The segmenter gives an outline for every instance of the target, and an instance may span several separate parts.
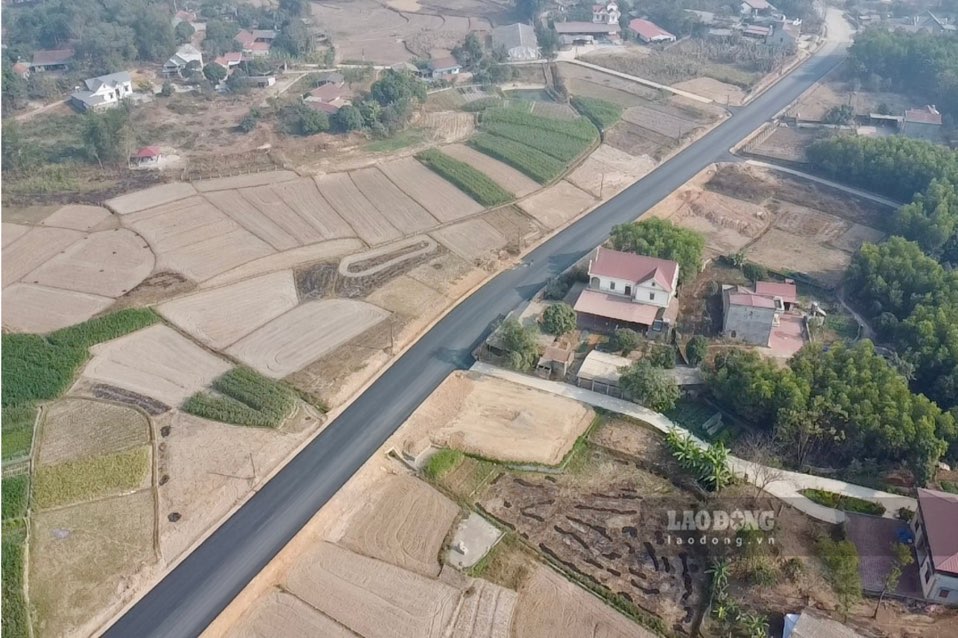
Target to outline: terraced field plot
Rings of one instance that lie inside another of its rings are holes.
[[[5,247],[21,237],[29,231],[31,227],[26,225],[6,222],[2,222],[2,232],[0,232],[0,237],[2,237],[2,246]]]
[[[149,421],[143,415],[133,409],[102,402],[83,399],[66,398],[45,406],[40,432],[37,460],[41,465],[49,465],[91,456],[113,453],[150,443]]]
[[[689,133],[700,126],[700,123],[690,119],[681,117],[665,108],[653,108],[646,106],[633,106],[625,110],[622,115],[623,120],[673,139],[678,139]]]
[[[24,332],[44,333],[60,329],[86,320],[109,307],[115,301],[111,298],[28,284],[17,283],[4,288],[2,293],[3,313],[3,325],[13,330]]]
[[[196,181],[194,184],[198,192],[208,192],[218,190],[228,190],[282,183],[295,180],[298,176],[294,171],[279,170],[281,171],[269,171]]]
[[[97,228],[103,228],[115,220],[110,211],[100,206],[80,205],[66,205],[57,210],[40,223],[45,226],[52,226],[83,231],[87,231]]]
[[[552,229],[557,228],[572,220],[595,203],[595,198],[588,193],[563,180],[548,188],[527,198],[516,205],[547,228]]]
[[[567,177],[567,181],[598,198],[605,199],[615,195],[646,175],[655,167],[655,162],[650,158],[645,156],[635,157],[607,144],[602,144]]]
[[[71,245],[83,238],[83,234],[77,231],[59,228],[33,227],[25,231],[15,231],[14,236],[19,232],[20,236],[7,246],[5,243],[2,258],[2,285],[5,287],[14,282],[19,280]]]
[[[524,174],[508,165],[463,144],[455,144],[442,147],[442,151],[453,158],[469,164],[488,176],[507,191],[521,197],[539,188],[539,184]]]
[[[354,230],[340,217],[329,203],[320,194],[314,181],[308,178],[301,178],[271,186],[272,190],[279,195],[288,206],[295,211],[302,219],[306,220],[320,232],[325,239],[332,239],[356,236]]]
[[[228,190],[209,193],[205,196],[214,206],[240,225],[277,250],[287,250],[301,245],[294,234],[290,233],[269,216],[263,213],[238,190]]]
[[[334,261],[363,249],[365,245],[357,238],[330,240],[312,245],[272,254],[253,260],[206,280],[202,285],[203,288],[211,288],[238,281],[247,278],[275,271],[291,268],[302,264],[323,261]]]
[[[440,222],[417,202],[407,195],[377,168],[366,168],[350,172],[350,177],[356,186],[382,216],[386,218],[395,228],[405,235],[411,234],[432,228]]]
[[[119,214],[124,215],[159,206],[196,195],[197,191],[191,184],[183,182],[174,182],[153,187],[119,196],[106,201],[105,205]]]
[[[402,188],[409,196],[420,204],[442,223],[453,221],[480,212],[484,208],[441,177],[411,157],[383,163],[380,167],[387,177]]]
[[[237,625],[226,635],[230,638],[262,638],[267,636],[278,635],[290,638],[355,638],[355,634],[329,617],[319,612],[291,594],[277,590],[258,600]]]
[[[238,191],[266,217],[272,220],[295,239],[301,245],[310,244],[330,238],[323,233],[286,204],[283,198],[275,191],[275,187],[269,186],[260,186],[242,189]]]
[[[605,136],[606,143],[633,156],[646,155],[659,160],[665,153],[675,145],[676,140],[648,129],[625,121],[621,121],[613,127]]]
[[[473,219],[437,230],[433,234],[436,240],[464,259],[471,262],[477,259],[494,255],[507,244],[508,240],[487,222],[481,219]]]
[[[371,246],[399,239],[403,233],[390,223],[362,193],[350,178],[349,173],[334,173],[315,177],[320,192],[339,214],[355,231],[358,236]]]

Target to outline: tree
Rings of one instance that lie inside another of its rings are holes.
[[[359,109],[352,105],[344,105],[332,116],[332,123],[336,130],[344,132],[348,132],[362,129],[364,125],[364,119]]]
[[[209,63],[203,67],[203,75],[214,85],[218,84],[226,78],[227,74],[227,70],[219,64],[213,63]]]
[[[679,387],[674,380],[660,369],[654,367],[645,360],[641,360],[625,370],[620,377],[619,384],[626,398],[658,412],[666,412],[673,408],[680,395]]]
[[[533,368],[538,363],[539,349],[534,328],[525,328],[513,318],[504,322],[499,330],[502,345],[508,351],[509,365],[514,369],[520,371],[527,371]]]
[[[705,243],[703,236],[693,231],[675,226],[669,221],[657,217],[636,223],[618,225],[612,228],[611,237],[612,245],[617,250],[676,261],[679,265],[679,281],[690,281],[700,270],[702,253]]]
[[[718,491],[731,484],[734,478],[728,463],[728,451],[722,443],[711,445],[703,444],[695,441],[689,433],[675,428],[666,433],[666,443],[673,456],[680,466],[694,474],[699,483],[711,491]]]
[[[873,617],[876,618],[885,596],[889,592],[894,592],[897,588],[905,566],[911,565],[914,561],[914,556],[910,546],[900,542],[893,542],[891,548],[892,548],[893,560],[888,572],[883,583],[883,588]]]
[[[620,328],[615,330],[609,343],[610,347],[614,350],[623,352],[623,354],[627,355],[638,347],[642,341],[638,333],[631,329],[625,328]]]
[[[303,57],[310,53],[313,49],[314,42],[313,37],[306,25],[300,19],[291,19],[286,22],[273,42],[273,49],[286,52],[291,57],[298,58]]]
[[[754,282],[762,281],[768,278],[768,272],[765,267],[753,262],[746,262],[742,268],[742,271],[745,277]]]
[[[324,112],[315,110],[301,105],[298,110],[298,130],[301,135],[309,136],[329,130],[330,123],[328,115]]]
[[[859,573],[859,557],[855,547],[849,540],[835,541],[826,537],[818,541],[818,551],[827,569],[830,583],[838,597],[839,607],[842,611],[846,622],[851,605],[861,599],[862,591],[862,585]]]
[[[702,335],[694,335],[686,345],[686,356],[690,364],[695,366],[702,362],[708,354],[709,344],[707,338]]]
[[[174,29],[174,36],[177,43],[182,44],[190,42],[195,33],[195,29],[192,24],[184,20],[178,23]]]
[[[309,4],[308,0],[280,0],[279,5],[279,10],[283,13],[293,17],[302,17],[308,14],[309,8]]]
[[[103,113],[89,112],[83,115],[82,136],[83,145],[90,158],[96,161],[102,167],[106,164],[118,164],[127,160],[132,139],[132,133],[130,129],[129,114],[126,108],[121,107],[112,109]]]
[[[845,125],[850,123],[854,117],[854,111],[850,105],[846,104],[833,106],[826,112],[823,119],[825,123],[835,125]]]
[[[381,77],[370,86],[370,96],[384,107],[398,103],[408,103],[412,100],[418,100],[421,104],[426,98],[426,88],[424,83],[410,74],[396,71],[388,68]]]
[[[567,304],[560,302],[549,306],[543,313],[542,322],[542,327],[547,333],[559,336],[570,332],[576,328],[576,314],[572,307]]]

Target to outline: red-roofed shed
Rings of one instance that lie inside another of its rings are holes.
[[[636,18],[629,22],[629,29],[644,43],[675,42],[676,36],[648,20]]]

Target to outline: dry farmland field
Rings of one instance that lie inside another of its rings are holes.
[[[149,443],[151,439],[148,419],[131,408],[91,400],[67,398],[45,406],[40,431],[37,459],[41,465],[49,465],[92,456],[117,452]]]
[[[778,127],[767,137],[761,137],[753,143],[746,145],[745,149],[748,153],[776,160],[782,160],[788,162],[807,163],[806,150],[813,142],[822,137],[822,129],[804,129],[789,127]]]
[[[596,203],[593,196],[570,183],[563,180],[519,202],[518,206],[527,214],[535,219],[546,228],[554,229],[569,222]]]

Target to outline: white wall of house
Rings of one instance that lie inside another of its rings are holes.
[[[666,291],[653,280],[639,284],[627,280],[597,275],[591,275],[590,280],[590,287],[607,293],[630,297],[634,302],[661,307],[667,307],[673,295]]]
[[[117,102],[133,94],[132,82],[125,82],[114,88],[102,86],[94,93],[98,95],[103,95],[106,101],[111,102]]]
[[[943,572],[936,571],[931,561],[923,519],[919,510],[911,523],[912,530],[915,535],[915,548],[919,566],[919,580],[926,600],[940,604],[953,605],[958,605],[958,576]]]

